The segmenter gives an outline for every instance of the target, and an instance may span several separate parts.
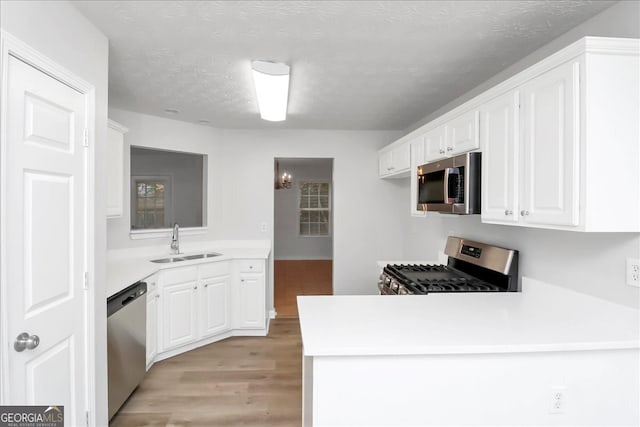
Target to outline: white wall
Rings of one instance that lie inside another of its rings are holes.
[[[636,233],[582,233],[533,229],[505,226],[482,224],[478,216],[462,217],[436,215],[425,218],[408,218],[404,235],[404,256],[408,259],[435,259],[438,251],[442,251],[447,235],[457,235],[520,250],[520,273],[525,276],[566,287],[618,303],[634,307],[640,307],[640,290],[625,284],[625,265],[627,257],[640,258],[640,235]],[[559,49],[584,36],[640,37],[640,2],[623,1],[615,5],[556,39],[468,93],[457,99],[411,128],[415,128],[435,118]]]
[[[332,182],[332,159],[305,159],[301,162],[295,159],[282,159],[279,161],[280,167],[280,175],[286,171],[293,176],[292,189],[281,189],[275,191],[274,259],[302,260],[323,259],[332,259],[332,253],[333,217],[330,218],[330,225],[329,236],[299,236],[299,182]]]
[[[124,184],[125,192],[122,218],[108,219],[108,249],[117,249],[166,244],[168,254],[171,240],[170,235],[162,238],[138,240],[131,240],[129,234],[131,221],[130,216],[131,201],[129,196],[130,182],[130,149],[131,145],[202,154],[207,155],[207,167],[208,171],[207,188],[210,189],[207,201],[207,230],[203,234],[192,236],[181,235],[181,241],[185,242],[190,241],[212,240],[216,238],[216,231],[221,225],[214,213],[218,211],[216,192],[218,187],[217,182],[217,171],[214,167],[214,159],[219,156],[218,140],[217,131],[210,127],[131,112],[113,108],[109,108],[109,117],[128,128],[129,132],[124,135]]]
[[[0,5],[1,27],[51,59],[95,86],[96,116],[94,143],[96,161],[95,172],[95,194],[102,194],[106,192],[105,171],[107,122],[108,60],[108,39],[98,30],[67,1],[1,1]],[[95,369],[89,373],[94,376],[95,390],[95,400],[90,400],[90,405],[95,414],[96,425],[107,426],[106,340],[106,316],[105,293],[106,269],[106,236],[105,229],[106,207],[106,198],[97,197],[95,205],[95,227],[93,231],[95,240],[95,257],[93,263],[95,282],[95,331],[96,354]]]
[[[273,242],[274,211],[274,159],[291,157],[322,158],[333,158],[333,194],[334,294],[372,294],[377,292],[377,272],[376,261],[380,259],[398,259],[402,253],[403,222],[398,220],[405,213],[406,193],[402,189],[407,180],[379,180],[377,168],[377,150],[399,136],[399,132],[365,131],[283,130],[238,130],[218,129],[116,109],[109,109],[109,117],[130,129],[125,136],[125,188],[129,188],[130,160],[128,150],[130,144],[143,146],[208,154],[208,232],[197,236],[180,236],[183,242],[208,240],[269,239]],[[170,237],[137,241],[129,238],[130,217],[126,214],[121,218],[108,220],[109,249],[115,249],[167,244],[169,250]],[[129,212],[130,202],[125,194],[124,213]],[[267,232],[261,232],[261,223],[267,223]],[[272,296],[271,285],[266,294]],[[274,281],[270,272],[270,284]]]
[[[285,131],[257,131],[223,130],[221,136],[221,168],[224,172],[221,177],[220,220],[224,227],[219,237],[226,239],[265,237],[260,232],[260,223],[265,222],[271,226],[274,222],[273,171],[273,158],[300,157],[334,158],[333,176],[334,244],[333,281],[335,294],[377,294],[377,275],[376,260],[395,258],[401,255],[403,226],[400,220],[406,209],[405,192],[400,191],[404,181],[382,180],[378,178],[377,163],[377,150],[399,136],[398,132],[297,130]],[[267,236],[272,239],[273,235],[271,228]]]

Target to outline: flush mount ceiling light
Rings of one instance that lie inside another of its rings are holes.
[[[282,121],[286,119],[290,68],[287,64],[258,60],[252,62],[253,77],[256,91],[261,118],[270,121]]]

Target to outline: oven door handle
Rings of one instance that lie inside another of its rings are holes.
[[[444,204],[453,204],[454,202],[454,198],[450,197],[449,190],[449,179],[452,172],[454,172],[454,168],[445,168],[444,171]]]

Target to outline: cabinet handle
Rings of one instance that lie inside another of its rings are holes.
[[[194,285],[193,289],[197,289],[199,287],[195,286]]]
[[[159,299],[160,297],[159,293],[158,295],[155,296],[156,299]]]
[[[209,285],[210,284],[208,284],[203,285],[205,286],[206,289]]]
[[[520,212],[521,216],[527,216],[529,215],[529,211],[525,210],[523,210]]]
[[[241,282],[245,282],[245,280],[243,279],[241,279]]]
[[[445,151],[441,149],[440,151],[439,149],[439,154],[445,154]]]
[[[453,151],[453,148],[451,147],[447,147],[447,149],[446,149],[448,152]]]
[[[511,210],[505,210],[505,215],[508,216],[512,215],[513,213],[513,211]]]
[[[253,269],[253,266],[249,266],[250,269]]]

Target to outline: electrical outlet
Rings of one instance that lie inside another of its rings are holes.
[[[266,222],[262,222],[260,225],[260,229],[262,233],[266,233],[268,230],[268,224]]]
[[[626,284],[633,286],[640,287],[640,259],[627,258],[626,263]]]
[[[551,395],[549,413],[554,414],[561,414],[565,412],[566,406],[566,387],[551,387]]]

